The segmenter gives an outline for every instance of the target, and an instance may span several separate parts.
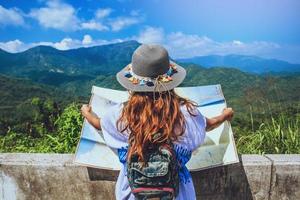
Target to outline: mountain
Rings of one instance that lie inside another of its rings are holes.
[[[235,100],[241,101],[241,97],[244,95],[247,88],[262,88],[262,91],[267,88],[271,88],[272,92],[263,95],[276,95],[277,100],[290,99],[287,101],[298,104],[300,97],[299,92],[294,92],[300,90],[300,77],[298,74],[290,75],[272,76],[274,75],[262,75],[244,72],[234,68],[218,67],[205,68],[201,66],[194,64],[187,64],[181,63],[186,69],[187,73],[186,77],[181,86],[195,86],[200,85],[221,84],[224,92],[225,96],[230,103],[232,100],[237,101]],[[275,94],[273,92],[278,89],[281,93]]]
[[[62,51],[49,46],[37,46],[20,53],[9,53],[2,50],[0,52],[0,73],[12,75],[30,76],[33,71],[61,73],[78,75],[79,74],[93,74],[93,75],[105,73],[114,73],[118,71],[123,67],[130,62],[132,53],[140,44],[135,41],[126,41],[126,42],[92,47],[67,50]]]
[[[84,75],[91,76],[107,74],[114,74],[131,61],[132,52],[141,44],[134,40],[118,43],[105,45],[67,50],[59,50],[49,46],[37,46],[20,53],[9,53],[0,49],[0,73],[10,75],[27,77],[31,79],[38,74],[43,79],[48,79],[48,76],[66,76],[73,75],[71,76]],[[220,56],[214,55],[181,59],[177,59],[178,62],[187,63],[194,63],[208,68],[217,66],[237,68],[245,72],[256,73],[260,74],[265,73],[300,72],[300,64],[292,64],[284,61],[273,59],[266,59],[254,56],[234,55]]]
[[[208,68],[217,66],[230,67],[236,68],[241,70],[245,72],[255,73],[262,74],[260,73],[281,72],[300,72],[300,64],[292,64],[281,60],[271,59],[266,59],[255,56],[235,55],[220,56],[218,55],[212,55],[208,56],[202,56],[183,59],[177,59],[177,61],[185,63],[192,63],[200,65]]]

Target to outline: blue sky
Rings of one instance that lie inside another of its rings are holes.
[[[20,52],[37,45],[49,45],[62,50],[119,42],[133,39],[147,43],[159,43],[164,45],[169,51],[172,57],[179,58],[216,54],[221,55],[234,54],[255,55],[267,58],[275,58],[285,60],[294,63],[300,63],[300,0],[294,0],[185,0],[82,0],[78,1],[64,0],[0,0],[0,48],[10,52]]]

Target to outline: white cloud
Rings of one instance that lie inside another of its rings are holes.
[[[77,48],[81,46],[81,41],[79,40],[75,40],[71,38],[65,38],[59,42],[54,43],[52,46],[60,50],[67,50],[73,48]]]
[[[37,20],[41,26],[48,28],[52,28],[66,31],[70,31],[77,30],[79,27],[79,21],[81,21],[77,18],[75,8],[70,5],[59,1],[51,0],[46,3],[46,5],[48,6],[37,9],[32,9],[29,15]]]
[[[24,19],[20,10],[16,8],[13,8],[7,9],[0,5],[0,25],[8,25],[21,26],[25,25],[24,20]]]
[[[122,29],[131,25],[139,23],[140,21],[138,17],[117,17],[119,18],[112,19],[110,23],[112,31],[120,31]]]
[[[30,11],[29,16],[37,20],[40,25],[46,28],[51,28],[64,31],[90,30],[103,31],[108,31],[110,30],[115,31],[119,31],[126,27],[136,24],[140,22],[140,18],[138,11],[132,11],[129,16],[122,16],[115,18],[109,18],[110,14],[114,11],[110,8],[100,8],[96,10],[94,18],[88,20],[84,19],[78,18],[76,10],[72,5],[62,2],[59,0],[49,0],[44,7],[33,9]]]
[[[140,33],[137,37],[133,38],[142,43],[163,43],[164,39],[164,32],[162,28],[147,27],[147,28],[140,32]]]
[[[21,41],[17,39],[12,41],[4,42],[0,42],[0,48],[8,52],[14,53],[21,52],[33,47],[41,45],[50,46],[54,47],[61,50],[66,50],[72,48],[77,48],[81,46],[82,42],[79,40],[74,40],[70,38],[65,38],[58,42],[47,42],[41,41],[43,42],[29,43],[24,43]]]
[[[176,32],[178,33],[173,33],[167,36],[167,45],[174,57],[179,58],[190,57],[215,54],[220,55],[236,54],[253,55],[264,55],[272,52],[281,46],[274,43],[262,41],[256,41],[247,43],[236,40],[231,41],[221,42],[215,41],[205,36],[201,37],[197,35],[192,35],[184,34],[180,32]]]
[[[172,58],[184,58],[198,56],[217,54],[218,55],[239,54],[250,55],[254,55],[266,57],[272,57],[272,55],[275,55],[274,52],[284,51],[282,46],[278,44],[270,42],[263,41],[243,42],[239,40],[220,42],[214,40],[206,36],[201,36],[194,34],[187,34],[180,32],[173,32],[166,34],[162,28],[152,27],[147,27],[141,31],[139,35],[132,38],[142,43],[158,43],[164,45],[168,50]]]
[[[65,38],[58,42],[54,42],[35,43],[30,46],[35,46],[43,44],[49,46],[51,46],[57,49],[62,50],[66,50],[78,48],[83,47],[87,47],[104,44],[109,41],[103,40],[93,40],[91,36],[87,34],[85,34],[82,40],[77,39],[73,39],[69,37]]]
[[[98,9],[95,14],[95,17],[98,19],[102,19],[110,15],[113,10],[110,8],[104,8],[102,9]]]
[[[81,28],[84,29],[92,30],[103,31],[108,31],[109,29],[110,28],[104,25],[100,22],[94,21],[96,20],[92,20],[88,22],[85,22],[81,23]]]
[[[243,42],[242,42],[238,40],[233,40],[232,44],[233,43],[235,45],[243,45]]]
[[[0,42],[0,48],[6,51],[14,53],[15,52],[22,51],[26,49],[26,45],[22,42],[20,40],[16,39],[17,40],[14,40],[6,42]]]
[[[95,30],[102,31],[106,31],[111,30],[116,32],[121,30],[129,26],[136,24],[140,22],[142,17],[140,16],[139,15],[138,11],[134,11],[130,12],[130,16],[121,16],[114,18],[107,17],[112,13],[110,12],[114,11],[110,8],[99,8],[95,13],[95,19],[91,19],[89,22],[85,22],[81,23],[81,28],[84,29]]]
[[[205,36],[200,36],[193,34],[185,34],[181,32],[174,32],[176,33],[171,33],[165,36],[165,40],[167,48],[169,49],[170,53],[173,57],[179,58],[186,57],[198,56],[200,54],[205,55],[210,54],[212,49],[216,49],[217,45],[218,46],[217,42]]]
[[[60,50],[66,50],[78,48],[83,47],[88,47],[108,44],[122,42],[126,40],[121,39],[105,40],[99,39],[93,40],[91,36],[87,34],[85,34],[82,40],[77,39],[73,39],[69,37],[64,38],[60,41],[56,42],[49,42],[41,41],[43,42],[24,43],[21,41],[17,39],[12,41],[4,42],[0,42],[0,48],[8,52],[14,53],[19,52],[21,52],[33,47],[41,45],[50,46]]]
[[[90,35],[84,35],[84,37],[82,41],[83,46],[84,45],[88,45],[92,44],[93,39],[92,38]]]

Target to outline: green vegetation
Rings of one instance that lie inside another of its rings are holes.
[[[79,105],[73,103],[66,107],[60,115],[52,115],[47,118],[52,120],[48,125],[44,123],[37,119],[46,117],[42,114],[37,114],[36,119],[37,121],[33,123],[32,131],[26,134],[17,130],[13,130],[9,129],[5,136],[0,136],[0,152],[25,152],[34,153],[38,152],[45,153],[74,153],[79,139],[83,119],[79,111]],[[39,104],[40,102],[39,98],[34,98],[32,101],[33,104]],[[47,109],[48,104],[44,104],[42,107]]]
[[[268,153],[281,154],[291,154],[300,153],[300,138],[299,134],[300,130],[300,115],[298,114],[295,119],[285,115],[281,115],[274,118],[272,117],[270,121],[263,123],[256,129],[252,131],[236,129],[235,132],[239,134],[235,137],[238,148],[239,153],[264,154]]]

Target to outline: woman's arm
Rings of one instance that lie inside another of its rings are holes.
[[[88,104],[83,104],[81,108],[81,113],[87,120],[90,124],[96,128],[96,129],[101,130],[100,123],[100,118],[92,114],[91,106],[87,105]]]
[[[216,128],[222,124],[225,120],[229,120],[230,121],[232,119],[233,115],[234,112],[233,112],[232,108],[225,108],[222,113],[221,115],[211,118],[206,118],[206,131],[210,131]]]

